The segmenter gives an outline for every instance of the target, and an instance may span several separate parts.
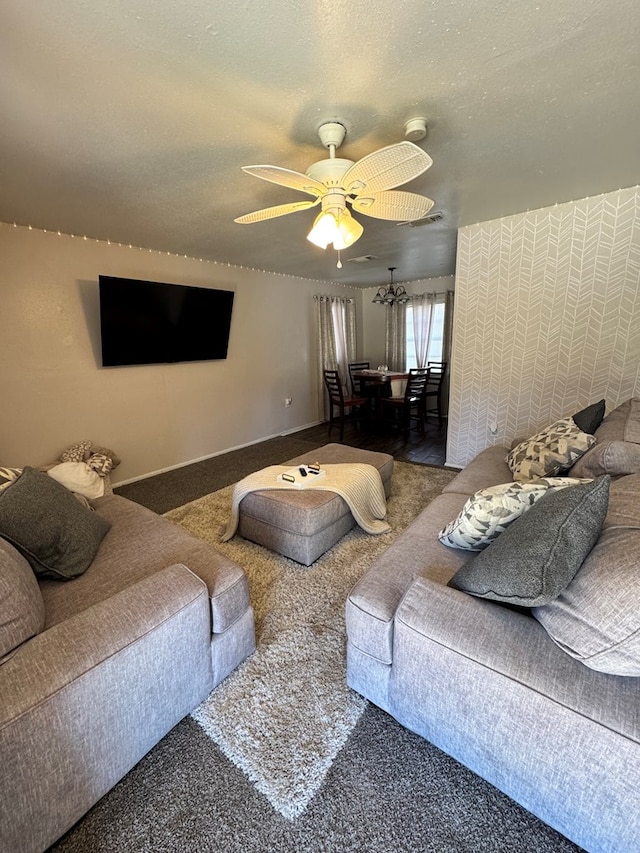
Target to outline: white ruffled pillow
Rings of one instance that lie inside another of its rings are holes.
[[[47,471],[48,475],[71,491],[90,499],[101,497],[105,494],[104,479],[85,462],[73,461],[67,461],[54,466]]]

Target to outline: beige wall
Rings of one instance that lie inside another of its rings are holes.
[[[80,238],[0,224],[1,296],[3,331],[0,337],[0,465],[36,465],[53,460],[64,447],[82,438],[113,447],[124,459],[113,479],[118,482],[155,472],[318,422],[313,296],[317,292],[355,296],[360,307],[361,290],[288,277]],[[104,274],[234,290],[235,296],[228,358],[222,361],[115,368],[101,368],[97,275]],[[284,408],[284,397],[293,397],[293,406]]]
[[[461,467],[482,449],[495,443],[506,444],[604,397],[609,410],[640,391],[640,188],[636,187],[460,229],[458,239],[447,463]]]
[[[362,314],[364,326],[360,356],[369,360],[372,365],[376,366],[385,362],[385,318],[386,310],[384,306],[371,303],[381,285],[363,290]],[[455,281],[453,276],[416,280],[412,282],[401,282],[409,294],[418,294],[436,292],[443,292],[454,289]]]

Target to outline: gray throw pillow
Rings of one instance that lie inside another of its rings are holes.
[[[104,536],[110,527],[110,523],[99,515],[83,507],[70,491],[47,475],[27,466],[20,477],[7,489],[0,492],[0,535],[16,547],[26,558],[37,575],[59,579],[69,579],[82,574],[90,565]]]
[[[606,403],[603,399],[581,410],[573,415],[573,420],[582,432],[593,435],[601,424],[605,414]]]
[[[541,606],[555,599],[569,584],[598,539],[608,508],[610,477],[604,476],[590,483],[548,493],[504,531],[500,537],[474,559],[460,568],[449,582],[449,586],[479,597],[527,607]]]

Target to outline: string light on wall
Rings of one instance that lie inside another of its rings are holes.
[[[307,279],[301,276],[239,265],[228,262],[193,256],[167,251],[118,242],[88,236],[49,229],[28,225],[23,225],[16,222],[9,223],[0,221],[0,228],[9,227],[16,229],[24,229],[35,234],[44,234],[63,239],[76,239],[107,246],[114,249],[128,249],[134,252],[143,252],[151,254],[195,261],[216,266],[290,279],[301,280],[326,284],[346,289],[352,289],[357,286],[331,280]]]
[[[406,304],[412,299],[401,284],[394,287],[393,276],[396,267],[389,267],[390,277],[390,283],[379,288],[376,295],[372,301],[373,303],[390,305],[397,304]]]

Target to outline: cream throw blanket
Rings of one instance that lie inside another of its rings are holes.
[[[320,480],[312,481],[309,474],[310,484],[301,490],[289,483],[278,481],[277,476],[289,470],[291,466],[271,466],[252,474],[235,484],[232,495],[231,515],[225,532],[222,537],[222,541],[229,541],[235,534],[238,524],[240,503],[245,496],[255,491],[278,489],[297,491],[309,489],[331,491],[341,496],[349,507],[358,525],[369,534],[382,534],[390,531],[390,527],[386,520],[386,500],[383,483],[379,472],[374,466],[360,463],[323,464],[322,467],[327,475]]]

